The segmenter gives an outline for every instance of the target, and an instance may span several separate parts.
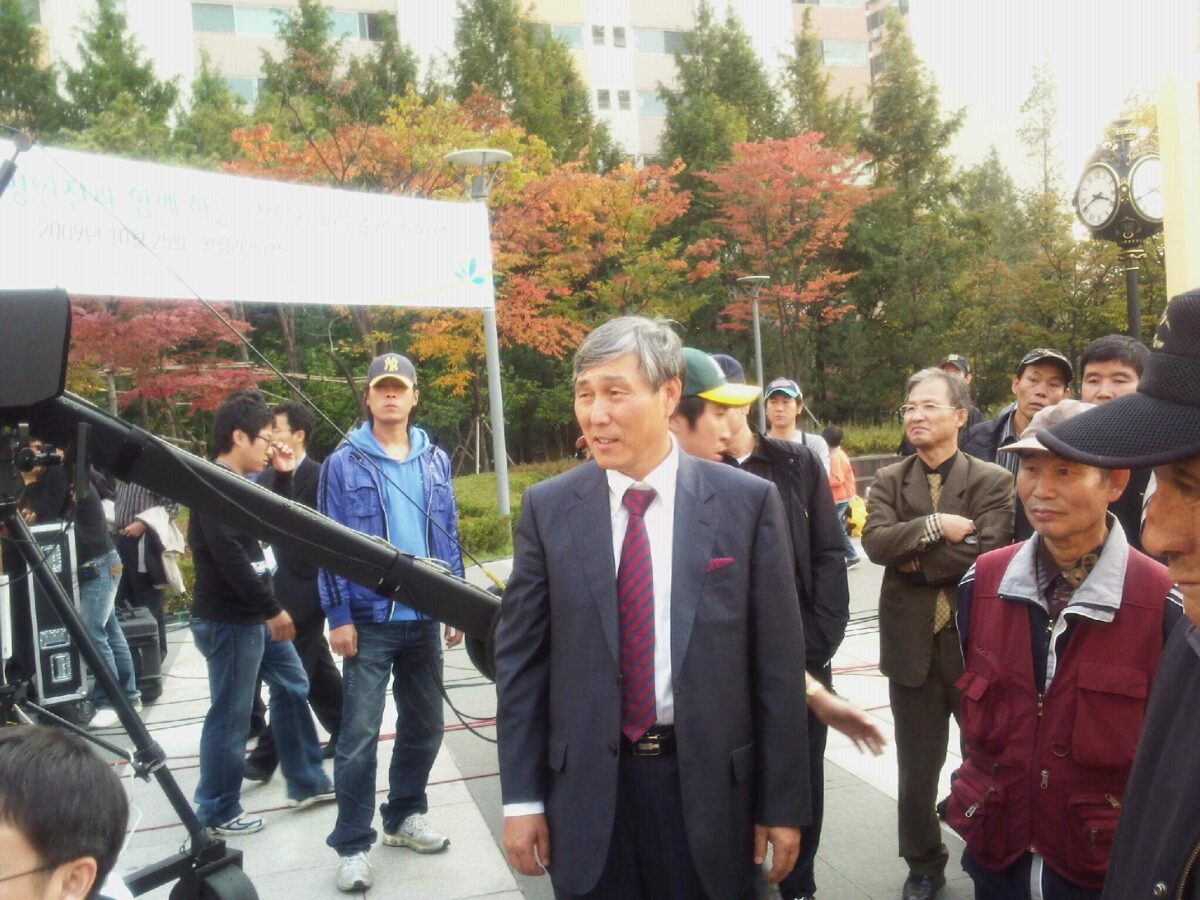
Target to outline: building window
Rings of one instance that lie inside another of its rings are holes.
[[[605,32],[606,30],[604,25],[592,25],[592,39],[594,45],[604,45],[606,41]]]
[[[224,80],[231,93],[236,97],[240,98],[249,104],[253,104],[257,98],[259,83],[258,79],[251,77],[231,77],[225,76]]]
[[[203,3],[192,3],[192,9],[193,27],[196,32],[223,33],[235,33],[234,11],[232,5]]]
[[[872,79],[876,78],[886,70],[886,61],[884,53],[874,56],[870,58],[870,75]]]
[[[610,91],[606,89],[597,89],[597,106],[599,110],[607,110],[611,109],[611,104]]]
[[[578,25],[565,25],[555,24],[551,26],[551,30],[554,37],[564,44],[570,49],[577,50],[583,48],[582,26]]]
[[[625,111],[629,111],[631,108],[631,100],[630,91],[626,90],[618,90],[618,109]]]
[[[626,29],[622,26],[613,26],[613,47],[623,48],[627,46]]]
[[[274,7],[236,5],[234,9],[236,24],[236,33],[242,35],[260,35],[275,36],[278,32],[278,27],[282,17],[288,14],[282,9]]]
[[[869,14],[867,20],[867,25],[868,31],[874,31],[883,27],[885,20],[884,10],[878,10]]]
[[[377,13],[359,13],[359,37],[362,39],[377,42],[381,42],[384,38],[381,25],[381,16]]]
[[[665,118],[667,114],[667,104],[660,96],[657,91],[639,91],[638,95],[639,99],[639,116],[647,118]]]
[[[867,43],[859,41],[822,40],[824,62],[826,66],[863,67],[868,66],[868,56]]]
[[[634,34],[635,48],[640,52],[688,55],[689,51],[690,33],[685,32],[643,28],[634,28]]]

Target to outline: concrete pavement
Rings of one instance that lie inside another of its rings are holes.
[[[430,824],[451,837],[451,846],[443,853],[426,856],[377,844],[371,853],[376,885],[368,894],[398,898],[552,898],[548,879],[515,876],[505,863],[498,843],[502,818],[495,746],[468,730],[447,706],[445,740],[430,779]],[[907,870],[896,854],[896,760],[893,748],[878,758],[860,755],[847,738],[831,731],[827,753],[825,829],[817,861],[818,895],[827,900],[897,899]],[[260,833],[229,840],[245,853],[245,868],[264,900],[302,900],[341,897],[333,882],[337,856],[323,844],[335,818],[332,803],[297,812],[286,808],[281,776],[262,786],[245,783],[242,801],[248,812],[264,815],[267,825]],[[208,701],[205,666],[186,628],[173,632],[164,697],[146,709],[144,718],[168,753],[170,766],[189,798],[196,784],[199,732]],[[886,681],[878,673],[877,599],[882,570],[865,560],[850,573],[851,625],[834,665],[837,691],[876,717],[890,740],[892,731]],[[186,835],[156,784],[128,781],[137,827],[120,862],[121,871],[128,871],[177,851]],[[448,696],[483,738],[494,738],[495,691],[492,685],[478,675],[460,647],[446,654],[445,682]],[[974,894],[959,865],[962,843],[944,828],[951,856],[945,900],[966,900]],[[391,740],[380,741],[377,786],[384,795]],[[958,765],[956,729],[952,726],[951,755],[943,773],[943,794],[948,787],[948,774]],[[394,711],[390,698],[384,720],[385,735],[393,731]],[[508,562],[490,564],[497,577],[507,577]],[[163,888],[147,896],[166,898],[170,889]],[[484,576],[476,570],[469,576],[484,583]],[[116,743],[128,740],[118,731]]]

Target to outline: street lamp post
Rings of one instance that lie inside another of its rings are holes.
[[[498,509],[500,516],[510,515],[510,506],[505,431],[496,317],[494,305],[483,309],[483,320],[485,336],[485,354],[488,380],[489,416],[491,420]],[[449,153],[443,158],[447,163],[471,173],[469,192],[472,200],[486,204],[491,185],[500,166],[512,159],[512,154],[507,151],[491,148],[473,148]]]
[[[770,281],[770,277],[766,275],[749,275],[737,278],[737,283],[749,289],[752,301],[753,330],[755,351],[756,375],[760,389],[765,390],[765,384],[763,372],[760,317],[758,296],[762,286]],[[758,418],[760,431],[766,433],[765,414],[765,400],[761,391],[758,400]]]

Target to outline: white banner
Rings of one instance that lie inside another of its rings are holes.
[[[64,288],[71,294],[127,297],[257,301],[351,305],[480,308],[493,307],[492,259],[486,208],[482,203],[433,201],[269,181],[37,146],[17,158],[17,174],[0,200],[0,288]],[[12,145],[0,140],[3,159],[12,155]]]

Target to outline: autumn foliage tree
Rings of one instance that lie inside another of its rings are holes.
[[[862,170],[868,158],[821,144],[819,134],[809,133],[785,139],[735,145],[732,161],[703,176],[711,183],[717,209],[715,220],[727,240],[726,265],[737,275],[770,275],[771,282],[760,291],[760,306],[767,334],[774,337],[773,359],[785,372],[798,373],[815,370],[818,396],[823,396],[827,359],[824,331],[850,309],[843,287],[855,273],[839,269],[838,254],[847,236],[847,228],[856,211],[876,194],[862,183]],[[745,328],[750,317],[750,300],[741,296],[726,306],[722,314],[728,327]]]
[[[236,363],[228,345],[235,339],[225,324],[201,304],[189,302],[77,299],[73,307],[70,383],[73,389],[107,395],[110,412],[126,414],[137,412],[144,427],[178,440],[202,440],[207,436],[190,432],[180,413],[214,409],[228,393],[264,378],[246,364]],[[229,319],[235,330],[243,334],[250,330],[247,322]],[[229,307],[216,307],[228,319]]]

